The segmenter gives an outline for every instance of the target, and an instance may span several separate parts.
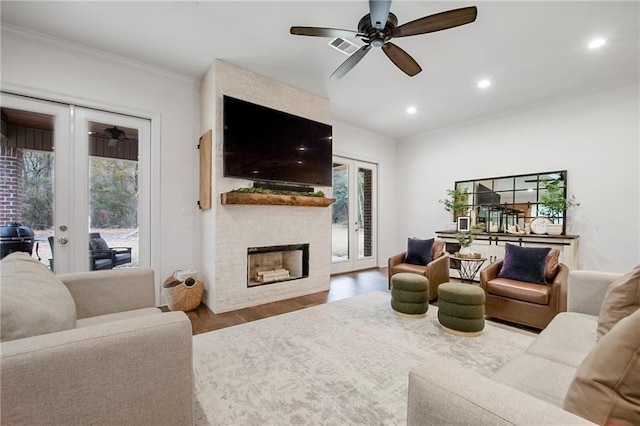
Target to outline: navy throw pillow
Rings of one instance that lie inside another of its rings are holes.
[[[90,240],[90,245],[92,250],[97,251],[104,251],[109,250],[109,247],[105,240],[101,238],[94,238]]]
[[[505,247],[505,256],[502,267],[497,277],[539,284],[544,283],[546,260],[547,256],[551,248],[523,247],[507,243]]]
[[[407,251],[405,262],[406,263],[425,266],[432,261],[432,250],[434,238],[425,240],[414,238],[408,238]]]

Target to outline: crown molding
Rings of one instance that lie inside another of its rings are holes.
[[[194,87],[199,87],[201,79],[190,76],[140,62],[83,45],[58,38],[11,24],[3,22],[0,31],[2,38],[9,38],[13,39],[45,48],[55,50],[85,59],[108,64],[148,74],[161,79]]]

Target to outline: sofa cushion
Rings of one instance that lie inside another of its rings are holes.
[[[392,267],[392,274],[407,272],[405,273],[411,273],[423,275],[426,273],[427,267],[422,265],[417,265],[406,263],[402,263]]]
[[[624,275],[610,284],[605,295],[601,308],[598,319],[597,338],[600,339],[619,321],[636,311],[640,308],[640,265],[630,272]]]
[[[532,355],[525,352],[512,359],[494,374],[493,379],[558,407],[562,408],[565,396],[574,376],[576,368]]]
[[[502,278],[496,278],[487,282],[486,290],[490,294],[503,297],[510,299],[518,300],[541,305],[548,305],[551,292],[551,286],[529,283],[517,280]]]
[[[619,321],[594,347],[579,367],[567,393],[564,404],[564,409],[598,424],[640,425],[640,332],[640,310]]]
[[[427,265],[432,259],[432,253],[434,238],[425,240],[414,238],[409,238],[407,244],[407,252],[405,262],[410,264],[421,265]]]
[[[573,312],[562,312],[557,315],[526,350],[528,354],[543,358],[569,366],[575,369],[581,364],[586,356],[596,343],[596,337],[597,316]]]
[[[0,341],[5,341],[60,331],[76,328],[76,312],[74,300],[65,285],[44,265],[32,258],[27,253],[15,252],[2,259],[0,266],[0,304]]]
[[[505,255],[502,267],[497,277],[539,284],[544,282],[546,261],[550,248],[538,247],[522,247],[512,244],[507,243],[505,246]]]

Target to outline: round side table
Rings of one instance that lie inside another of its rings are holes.
[[[472,283],[476,275],[480,269],[482,265],[487,259],[485,258],[459,257],[461,256],[450,255],[450,259],[456,260],[456,267],[459,273],[461,281],[464,283]]]

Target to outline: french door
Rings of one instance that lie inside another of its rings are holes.
[[[333,156],[333,197],[337,200],[332,206],[332,274],[341,273],[370,268],[377,266],[377,168],[376,164]]]
[[[34,256],[58,273],[107,269],[132,266],[150,266],[150,196],[151,191],[150,154],[151,139],[149,120],[63,104],[22,97],[2,93],[3,134],[1,163],[5,154],[14,155],[22,176],[14,195],[21,200],[21,208],[14,211],[1,211],[0,216],[9,217],[35,230]]]

